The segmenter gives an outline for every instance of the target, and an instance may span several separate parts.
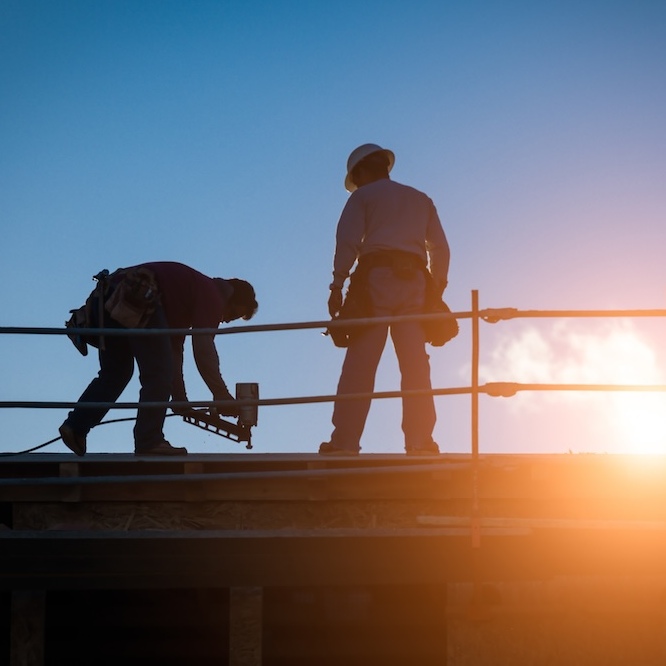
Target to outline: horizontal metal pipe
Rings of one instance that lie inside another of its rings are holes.
[[[233,326],[222,328],[164,328],[160,329],[152,328],[129,329],[125,328],[56,328],[30,327],[0,327],[0,334],[61,335],[82,335],[91,336],[106,335],[126,336],[130,335],[151,336],[166,335],[170,336],[217,335],[224,335],[240,333],[282,331],[305,329],[324,329],[344,327],[352,327],[372,325],[389,325],[395,323],[415,321],[435,321],[449,318],[464,319],[471,317],[471,312],[420,314],[386,317],[376,317],[353,319],[313,321],[257,325]]]
[[[479,312],[480,317],[485,321],[490,323],[517,318],[586,318],[609,317],[666,317],[666,309],[627,309],[605,310],[521,310],[514,308],[487,308]]]
[[[269,406],[317,403],[362,399],[382,399],[408,397],[423,395],[461,395],[468,394],[471,389],[464,387],[459,388],[450,388],[359,393],[338,395],[327,395],[261,399],[244,399],[240,401],[200,401],[146,402],[142,403],[134,402],[92,402],[32,401],[0,401],[0,408],[25,408],[68,409],[76,407],[87,408],[134,409],[140,406],[144,408],[185,408],[208,407],[222,408],[232,406],[236,406],[240,403],[246,405]]]
[[[222,328],[202,328],[198,329],[182,328],[156,329],[98,328],[93,329],[83,328],[13,327],[0,327],[0,334],[57,335],[77,334],[84,335],[114,335],[118,336],[139,335],[143,336],[168,335],[190,336],[203,335],[225,335],[241,333],[286,331],[290,330],[327,329],[352,326],[383,325],[413,321],[434,321],[453,317],[457,319],[470,319],[474,315],[470,310],[448,313],[420,314],[385,317],[333,320],[326,320],[239,326],[233,326]],[[488,308],[479,311],[480,318],[488,323],[519,318],[587,318],[610,317],[666,317],[666,309],[586,310],[521,310],[514,308]]]
[[[273,406],[306,404],[365,399],[390,399],[428,395],[436,396],[453,395],[468,395],[472,393],[472,387],[452,387],[418,390],[373,392],[333,395],[298,396],[294,397],[253,399],[241,400],[243,404],[255,406]],[[569,384],[494,382],[478,386],[478,391],[492,397],[511,397],[519,391],[646,392],[666,392],[666,385],[638,384]],[[93,409],[104,408],[121,410],[141,408],[195,408],[208,407],[223,408],[231,406],[237,406],[239,401],[210,401],[136,402],[86,402],[44,401],[0,401],[0,409],[24,408],[35,409],[70,409],[75,407]]]
[[[478,389],[492,397],[511,397],[519,391],[561,391],[608,392],[666,392],[666,385],[660,384],[585,384],[526,383],[506,382],[493,382],[484,385]]]
[[[114,484],[135,484],[184,482],[258,480],[294,478],[336,477],[345,476],[370,476],[376,474],[404,474],[454,470],[469,467],[469,463],[452,463],[415,464],[355,468],[313,469],[249,472],[233,472],[186,474],[133,475],[91,476],[65,477],[15,478],[0,479],[0,487],[35,486],[58,486]]]

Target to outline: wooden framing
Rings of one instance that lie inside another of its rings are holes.
[[[577,591],[592,581],[602,598],[613,598],[612,581],[632,580],[635,593],[616,592],[633,603],[631,613],[658,613],[666,581],[666,460],[607,456],[481,456],[474,462],[468,455],[412,459],[396,455],[327,459],[316,456],[243,454],[226,456],[203,455],[160,461],[140,461],[125,455],[92,455],[79,460],[67,455],[33,455],[0,461],[0,499],[5,526],[0,531],[0,589],[11,593],[11,666],[43,666],[44,608],[51,593],[108,591],[207,590],[220,594],[229,589],[229,663],[235,666],[257,666],[262,663],[263,590],[388,587],[450,590],[449,612],[439,620],[450,647],[440,663],[467,664],[465,654],[480,660],[478,639],[467,623],[487,622],[489,618],[564,612],[562,598],[583,598]]]

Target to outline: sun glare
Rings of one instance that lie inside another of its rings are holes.
[[[627,452],[645,454],[666,454],[666,430],[664,422],[665,400],[662,395],[650,393],[620,393],[612,397],[614,406],[613,419],[618,429],[618,436],[625,445],[621,448]]]
[[[624,322],[584,328],[561,322],[547,329],[528,327],[512,337],[503,337],[491,352],[490,361],[479,368],[482,381],[513,381],[523,383],[563,384],[660,385],[666,383],[658,365],[655,352],[630,323]],[[590,448],[613,453],[666,454],[666,393],[646,391],[569,392],[554,391],[526,393],[520,404],[520,409],[529,409],[532,413],[542,410],[555,411],[558,404],[581,402],[585,404],[585,418],[597,420],[603,442],[590,443]]]
[[[638,391],[609,394],[612,420],[616,427],[619,446],[628,452],[646,454],[666,453],[666,429],[663,416],[666,399],[663,393]],[[631,328],[625,328],[613,331],[607,338],[604,351],[607,355],[605,361],[600,356],[595,360],[609,366],[606,383],[656,385],[663,383],[663,379],[658,369],[654,352],[646,342]]]

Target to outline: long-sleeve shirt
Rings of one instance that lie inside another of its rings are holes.
[[[229,288],[225,295],[213,279],[186,265],[175,262],[151,262],[142,265],[153,271],[159,286],[162,305],[169,328],[217,328],[219,324],[227,318],[228,301],[232,291],[232,286],[221,283]],[[216,400],[223,400],[229,398],[229,392],[220,372],[218,355],[213,335],[193,335],[192,340],[193,354],[198,371]],[[171,342],[174,364],[174,371],[172,393],[174,400],[187,400],[183,375],[183,355],[185,336],[172,336]]]
[[[332,287],[342,287],[357,259],[368,253],[384,250],[399,250],[416,254],[429,264],[429,268],[436,282],[443,285],[447,282],[450,259],[449,245],[434,204],[427,195],[412,187],[384,178],[360,187],[351,194],[342,212],[337,228]]]

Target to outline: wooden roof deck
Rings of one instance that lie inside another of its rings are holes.
[[[608,456],[482,455],[475,467],[466,455],[413,458],[397,455],[366,455],[355,458],[324,458],[314,455],[263,454],[201,455],[155,460],[115,454],[86,456],[82,459],[60,454],[31,455],[0,460],[0,495],[7,529],[0,530],[0,586],[6,588],[121,587],[210,587],[301,584],[314,585],[448,582],[452,581],[537,579],[556,575],[616,573],[631,570],[659,576],[666,570],[666,460]]]

